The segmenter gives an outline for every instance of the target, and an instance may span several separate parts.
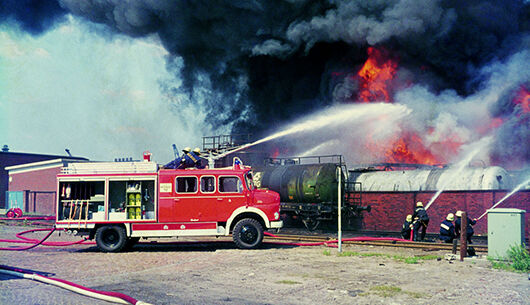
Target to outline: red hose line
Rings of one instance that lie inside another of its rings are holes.
[[[0,248],[0,250],[15,251],[19,251],[28,250],[38,246],[39,245],[43,243],[46,239],[50,237],[53,232],[55,231],[55,227],[51,229],[50,230],[50,231],[42,240],[38,241],[32,245],[27,247],[17,248]],[[47,228],[46,230],[48,230]]]
[[[41,216],[37,217],[19,217],[15,218],[11,217],[0,217],[0,220],[55,220],[55,216]]]
[[[42,228],[40,229],[34,229],[21,232],[17,233],[15,236],[22,240],[18,240],[0,239],[0,242],[9,243],[30,243],[35,244],[29,247],[17,248],[0,248],[0,250],[13,251],[17,251],[28,250],[35,247],[39,245],[48,246],[55,246],[59,247],[80,244],[95,244],[95,242],[88,242],[86,238],[78,241],[72,242],[44,242],[55,230],[55,228]],[[36,239],[30,239],[21,235],[37,231],[51,231],[44,239],[40,240]]]

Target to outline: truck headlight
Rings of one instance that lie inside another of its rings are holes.
[[[279,214],[280,213],[276,212],[274,214],[274,219],[277,220],[279,219]]]

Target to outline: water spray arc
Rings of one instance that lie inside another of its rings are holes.
[[[490,210],[494,209],[496,207],[503,202],[508,198],[517,192],[524,186],[529,184],[530,182],[530,178],[515,187],[511,192],[506,195],[489,209]],[[487,213],[489,211],[485,211],[481,216],[477,218],[477,221],[484,217]]]
[[[493,139],[491,136],[489,136],[478,141],[474,149],[469,152],[462,160],[458,162],[453,166],[454,170],[450,176],[446,177],[442,183],[442,185],[439,189],[426,205],[425,209],[426,211],[445,189],[451,180],[455,178],[462,173],[462,172],[469,164],[476,155],[487,147],[492,143]]]
[[[343,124],[362,124],[369,121],[386,120],[391,119],[397,121],[401,120],[411,113],[410,109],[403,105],[399,105],[383,103],[374,103],[370,104],[351,104],[335,106],[327,109],[314,115],[309,116],[299,121],[288,126],[284,129],[271,135],[251,143],[243,145],[237,148],[218,155],[208,157],[210,168],[213,168],[213,162],[228,155],[262,143],[283,137],[300,133],[313,131],[329,127],[340,126]]]

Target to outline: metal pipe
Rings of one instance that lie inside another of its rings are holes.
[[[342,195],[341,184],[341,174],[342,176],[341,170],[341,166],[339,166],[338,169],[338,214],[338,253],[342,252],[342,232],[341,225],[342,227],[341,220],[341,214],[342,216],[341,209],[341,199]]]

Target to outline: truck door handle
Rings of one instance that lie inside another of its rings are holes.
[[[224,199],[222,198],[217,198],[217,201],[222,201]]]
[[[177,202],[181,200],[179,198],[175,198],[174,201]]]

